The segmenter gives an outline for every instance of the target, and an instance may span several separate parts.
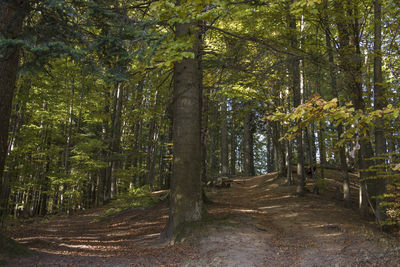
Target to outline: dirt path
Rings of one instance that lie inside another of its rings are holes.
[[[218,204],[210,205],[210,212],[221,215],[225,213],[230,215],[233,226],[211,230],[209,237],[201,240],[200,251],[203,261],[200,265],[223,266],[400,266],[400,259],[397,248],[382,235],[376,231],[351,210],[343,208],[340,204],[321,196],[310,194],[305,197],[299,197],[292,194],[296,189],[292,186],[283,186],[283,180],[277,180],[275,175],[265,175],[246,179],[236,179],[232,189],[217,193]]]
[[[294,187],[282,186],[283,181],[276,180],[276,175],[265,175],[246,179],[236,179],[230,189],[213,190],[209,196],[215,203],[208,206],[208,211],[216,218],[215,222],[201,229],[190,242],[184,242],[177,245],[168,245],[159,241],[159,233],[167,219],[167,207],[165,203],[161,203],[151,208],[136,209],[123,212],[100,221],[93,221],[103,210],[98,209],[36,225],[22,227],[9,233],[14,238],[40,253],[33,257],[10,261],[8,266],[400,266],[400,244],[394,245],[394,241],[375,231],[351,210],[342,207],[326,197],[309,194],[305,197],[298,197],[292,194]]]

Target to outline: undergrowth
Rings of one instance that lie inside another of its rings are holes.
[[[6,259],[3,258],[3,256],[6,256],[6,258],[23,257],[29,256],[33,254],[34,253],[24,246],[13,240],[0,234],[0,266],[3,265],[7,264]]]
[[[143,186],[143,187],[131,189],[127,192],[118,196],[118,199],[112,201],[105,206],[105,211],[96,219],[101,219],[120,212],[126,210],[134,208],[143,207],[148,207],[153,205],[166,198],[167,194],[160,197],[156,197],[152,195],[151,191],[149,190],[148,186]]]

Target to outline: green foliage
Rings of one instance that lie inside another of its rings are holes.
[[[133,188],[129,190],[129,192],[120,195],[118,199],[113,201],[105,206],[105,211],[100,216],[100,218],[104,218],[122,211],[135,208],[142,207],[146,207],[151,206],[157,203],[160,199],[153,197],[151,192],[147,185],[139,188]]]
[[[368,109],[366,112],[359,110],[355,110],[351,102],[343,106],[337,106],[338,99],[334,98],[330,101],[326,101],[317,94],[315,94],[305,103],[299,106],[289,113],[286,113],[278,111],[264,118],[271,121],[278,121],[283,125],[291,125],[283,138],[293,140],[300,133],[300,129],[308,128],[313,123],[321,121],[327,121],[331,124],[336,126],[340,124],[345,127],[345,131],[338,142],[336,146],[343,146],[345,141],[349,141],[354,139],[355,135],[365,136],[370,128],[378,118],[382,118],[387,121],[391,121],[398,118],[400,111],[400,107],[394,107],[390,104],[382,110],[372,110]]]

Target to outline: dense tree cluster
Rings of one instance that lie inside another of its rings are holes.
[[[188,221],[200,220],[203,212],[201,183],[219,176],[246,175],[277,171],[289,184],[298,183],[297,194],[305,194],[307,171],[314,180],[314,192],[318,193],[324,185],[324,167],[335,166],[342,169],[343,199],[350,206],[350,186],[348,170],[360,172],[360,209],[364,214],[372,210],[380,222],[398,223],[400,219],[399,130],[399,18],[400,6],[397,1],[379,0],[287,0],[211,1],[65,0],[24,1],[7,0],[0,2],[0,144],[1,208],[2,219],[72,211],[101,205],[138,187],[157,188],[171,188],[171,204],[170,219],[164,233],[166,237],[171,237],[179,226]],[[293,175],[291,167],[297,164],[297,175]]]

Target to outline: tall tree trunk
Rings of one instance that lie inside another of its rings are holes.
[[[5,162],[8,151],[8,139],[9,127],[12,105],[14,94],[19,62],[19,48],[14,46],[3,48],[0,52],[0,190],[5,189],[3,185],[3,175]],[[0,1],[0,34],[7,39],[16,39],[21,32],[23,20],[27,12],[27,7],[28,1]],[[0,202],[0,207],[3,207],[3,200],[1,197]]]
[[[155,94],[154,99],[152,104],[153,106],[153,111],[152,118],[150,122],[148,139],[147,150],[147,162],[146,166],[147,168],[147,172],[145,184],[151,186],[154,180],[154,172],[155,164],[154,157],[156,153],[156,143],[158,138],[157,127],[157,114],[158,96],[158,92],[155,92]]]
[[[220,122],[221,142],[220,158],[221,160],[221,175],[227,175],[228,173],[229,164],[228,151],[228,140],[227,119],[227,101],[226,97],[223,97],[221,104]]]
[[[266,154],[267,160],[266,158],[267,164],[267,173],[270,173],[274,171],[274,162],[277,157],[277,154],[280,152],[276,153],[275,152],[275,151],[272,140],[272,131],[271,127],[267,127],[267,135],[266,150]]]
[[[381,16],[381,0],[375,0],[374,3],[374,110],[382,110],[386,106],[385,93],[383,84],[382,69],[382,53],[381,48],[382,44],[381,29],[381,25],[382,21]],[[376,160],[376,164],[379,170],[378,173],[386,173],[385,164],[386,142],[384,131],[384,122],[382,118],[377,118],[375,125],[375,138]],[[375,182],[376,190],[376,212],[375,214],[378,221],[381,222],[385,219],[385,213],[384,209],[380,204],[383,200],[378,196],[382,196],[386,190],[386,179],[378,177]]]
[[[4,219],[7,214],[7,208],[9,204],[11,191],[10,184],[11,179],[18,179],[18,169],[17,167],[19,163],[18,157],[14,156],[15,157],[11,158],[10,165],[8,169],[8,172],[3,174],[3,180],[0,176],[0,183],[2,184],[2,188],[0,188],[0,224],[4,223]],[[18,147],[19,143],[21,140],[20,132],[24,123],[26,108],[27,100],[22,100],[17,103],[15,108],[16,114],[11,120],[10,132],[12,132],[12,136],[9,137],[8,146],[8,151],[12,152],[11,151]],[[26,96],[29,92],[31,85],[29,80],[28,82],[20,87],[18,94]]]
[[[300,71],[300,59],[296,56],[292,56],[289,61],[290,66],[289,67],[291,79],[291,84],[293,95],[293,104],[295,108],[301,104]],[[296,192],[302,196],[305,192],[305,179],[304,162],[303,139],[303,131],[301,128],[297,137],[296,136],[297,159],[297,174],[299,181]],[[296,20],[293,15],[289,14],[289,26],[292,32],[290,36],[291,42],[291,48],[297,51],[298,47],[298,42],[296,34]]]
[[[247,111],[245,115],[244,122],[243,144],[244,144],[243,152],[244,156],[244,175],[249,176],[255,176],[253,146],[254,145],[253,134],[254,130],[252,129],[254,128],[253,123],[253,114],[250,106],[248,103],[244,105],[246,105],[248,110]]]
[[[287,173],[286,177],[288,186],[289,185],[293,185],[294,181],[293,182],[292,164],[292,145],[290,140],[287,140],[286,143],[286,160],[287,170],[286,168]]]
[[[236,175],[236,164],[237,158],[236,154],[237,148],[237,142],[236,137],[237,139],[236,132],[236,125],[234,113],[232,112],[231,118],[230,129],[230,174],[232,175]],[[232,101],[232,110],[236,110],[237,108],[237,104],[233,99]]]
[[[324,169],[326,165],[326,158],[325,139],[325,122],[321,121],[319,124],[318,137],[318,142],[320,157],[320,179],[325,179],[325,174]]]
[[[214,177],[218,175],[219,169],[219,165],[218,156],[216,152],[218,149],[219,144],[218,139],[218,133],[219,135],[218,127],[215,125],[218,119],[218,111],[216,103],[213,101],[209,101],[209,107],[211,116],[210,121],[209,132],[210,144],[208,149],[209,153],[208,152],[209,164],[210,168],[209,175],[210,177]]]
[[[201,126],[201,142],[202,170],[202,181],[205,182],[207,181],[207,150],[207,146],[208,142],[207,138],[209,133],[209,126],[208,122],[209,112],[209,103],[208,94],[209,93],[205,92],[202,95],[202,101],[201,106],[202,110],[201,113],[202,117]]]
[[[172,239],[181,229],[184,223],[201,220],[203,212],[203,207],[201,183],[201,118],[200,110],[201,96],[199,81],[201,75],[198,54],[200,43],[200,34],[194,28],[194,23],[185,23],[183,24],[177,24],[175,30],[176,38],[186,38],[190,37],[194,39],[193,47],[189,51],[194,53],[194,58],[185,58],[174,64],[174,99],[173,140],[174,148],[173,169],[171,185],[170,208],[169,219],[162,233],[163,238]]]
[[[135,100],[132,108],[137,111],[133,119],[134,120],[133,133],[133,144],[131,152],[131,168],[133,168],[133,174],[131,178],[131,186],[139,186],[138,164],[139,150],[140,139],[140,135],[142,124],[141,111],[142,113],[143,92],[144,80],[139,81],[136,91]],[[171,113],[168,107],[168,115]]]
[[[327,49],[329,66],[330,82],[331,89],[335,97],[339,100],[339,95],[337,85],[337,71],[335,68],[335,63],[332,44],[330,26],[329,28],[330,23],[326,14],[324,16],[325,36],[325,40]],[[346,158],[345,146],[339,147],[340,163],[340,168],[342,173],[343,183],[343,198],[346,206],[349,207],[350,205],[350,184],[349,179],[348,168]],[[342,124],[339,124],[336,129],[337,131],[338,139],[342,138],[341,136],[343,132],[343,128]],[[324,3],[325,8],[327,9],[328,2],[325,0]],[[322,165],[322,158],[321,163]],[[325,160],[326,163],[326,157]]]
[[[99,192],[100,196],[99,198],[100,204],[106,203],[110,200],[111,196],[111,165],[109,160],[110,156],[109,152],[105,149],[102,149],[101,154],[101,161],[107,162],[107,166],[101,169],[100,174]],[[105,146],[110,147],[109,139],[110,137],[110,130],[109,123],[107,119],[103,119],[102,124],[102,142]],[[110,107],[109,105],[110,93],[107,87],[104,87],[104,103],[103,110],[104,114],[110,115]]]
[[[111,131],[111,175],[111,182],[110,195],[111,199],[116,198],[118,192],[117,183],[117,178],[116,173],[120,167],[121,163],[119,155],[120,151],[121,135],[121,118],[123,105],[124,91],[124,85],[121,83],[117,83],[115,86],[113,95],[114,99],[111,124],[112,124]]]
[[[286,175],[285,160],[285,143],[283,143],[279,140],[281,137],[281,128],[279,124],[279,122],[272,122],[271,128],[272,132],[271,137],[276,153],[275,152],[276,156],[275,160],[279,178],[280,177],[285,177]]]
[[[343,3],[342,1],[335,1],[336,12],[338,14],[336,23],[338,30],[340,47],[339,52],[341,67],[344,73],[344,78],[347,92],[354,105],[355,109],[363,111],[365,110],[365,105],[363,97],[362,82],[362,60],[360,48],[360,39],[359,41],[360,32],[357,15],[358,10],[357,3],[348,0]],[[374,194],[372,191],[375,187],[367,185],[367,178],[372,175],[371,173],[366,171],[368,165],[371,165],[370,159],[373,155],[369,138],[369,134],[366,135],[368,136],[359,138],[360,149],[358,155],[358,165],[360,169],[360,198],[359,209],[362,214],[366,214],[368,201],[368,194]]]

